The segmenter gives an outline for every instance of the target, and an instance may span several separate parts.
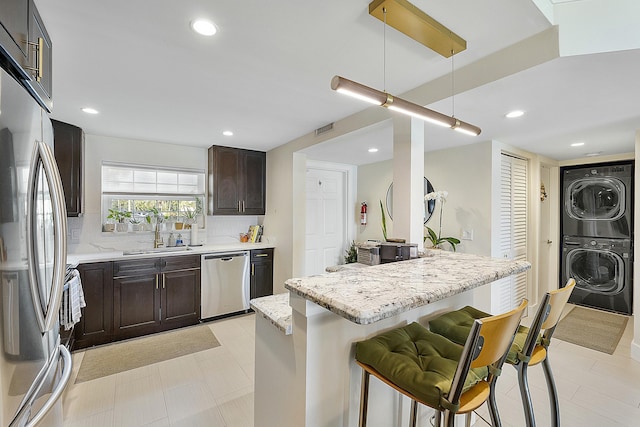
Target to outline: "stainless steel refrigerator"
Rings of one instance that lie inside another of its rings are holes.
[[[66,213],[63,191],[53,152],[53,130],[47,114],[23,87],[2,68],[0,76],[0,387],[0,426],[22,426],[37,427],[62,426],[62,410],[61,395],[70,377],[72,366],[70,353],[60,342],[58,317],[66,270]]]

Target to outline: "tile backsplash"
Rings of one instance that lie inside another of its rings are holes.
[[[102,232],[101,216],[97,214],[86,214],[82,217],[76,218],[68,218],[68,253],[70,254],[139,249],[153,248],[154,232],[130,232],[126,233],[112,232]],[[247,231],[250,225],[262,223],[263,216],[207,216],[205,220],[206,228],[198,230],[198,239],[201,244],[233,243],[239,241],[239,234]],[[181,232],[185,244],[190,244],[190,230],[184,230],[172,231],[176,237]],[[161,234],[165,242],[167,242],[170,231],[162,231]]]

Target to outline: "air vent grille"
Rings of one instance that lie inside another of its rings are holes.
[[[315,130],[315,136],[318,136],[332,130],[334,126],[334,123],[332,122]]]

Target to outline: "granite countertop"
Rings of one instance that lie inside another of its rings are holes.
[[[238,243],[213,244],[197,246],[190,246],[171,248],[163,248],[155,252],[152,248],[145,249],[149,252],[139,252],[132,250],[132,254],[125,255],[125,252],[116,250],[107,250],[88,253],[78,253],[68,254],[66,263],[75,266],[83,263],[148,258],[166,256],[179,256],[231,251],[271,248],[275,247],[275,244],[265,243]]]
[[[350,269],[314,276],[290,279],[285,282],[285,288],[294,293],[327,309],[357,324],[369,324],[395,315],[463,292],[511,275],[531,269],[531,263],[524,261],[517,261],[439,250],[425,250],[424,257],[405,261],[354,269]]]
[[[292,331],[292,309],[289,304],[289,292],[284,292],[286,293],[277,294],[250,300],[251,308],[262,316],[287,335],[291,335]]]

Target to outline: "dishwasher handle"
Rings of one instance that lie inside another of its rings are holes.
[[[243,252],[226,253],[203,255],[202,258],[204,260],[208,260],[215,259],[223,261],[229,261],[233,259],[233,258],[242,257],[246,257],[250,256],[248,251],[241,251]]]

